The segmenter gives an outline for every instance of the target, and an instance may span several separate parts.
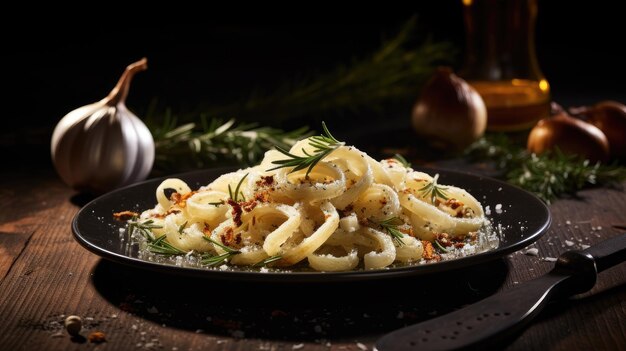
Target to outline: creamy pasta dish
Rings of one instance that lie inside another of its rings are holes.
[[[182,180],[174,178],[165,179],[156,190],[156,206],[141,213],[123,212],[116,214],[119,218],[128,219],[127,232],[145,239],[144,248],[155,254],[168,255],[196,255],[203,266],[261,266],[279,269],[296,265],[317,271],[338,271],[379,269],[393,265],[439,260],[444,253],[479,241],[479,231],[487,222],[480,202],[462,188],[438,183],[438,176],[413,170],[401,157],[377,161],[356,148],[337,141],[324,126],[324,134],[299,141],[289,150],[280,149],[268,151],[259,165],[222,175],[212,182],[194,190]]]

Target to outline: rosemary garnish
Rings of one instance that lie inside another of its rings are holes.
[[[412,168],[412,166],[410,162],[406,160],[403,156],[399,154],[395,154],[393,157],[393,159],[397,160],[399,162],[406,168]]]
[[[398,217],[393,217],[380,222],[376,222],[370,219],[369,221],[374,224],[378,225],[381,227],[389,234],[399,247],[404,245],[403,239],[404,235],[397,227],[405,223]]]
[[[283,258],[282,257],[281,255],[275,255],[265,258],[265,259],[254,264],[252,267],[264,267],[268,265],[268,264],[279,260]]]
[[[434,240],[434,242],[438,249],[443,252],[449,252],[449,249],[445,248],[438,240]]]
[[[151,229],[159,229],[163,226],[155,225],[153,220],[150,219],[140,223],[136,217],[135,217],[127,222],[128,226],[127,228],[130,238],[137,231],[142,235],[149,241],[154,241],[155,239]]]
[[[187,221],[181,225],[178,229],[178,233],[182,235],[183,233],[183,231],[186,227],[188,223]]]
[[[501,176],[508,182],[532,192],[549,204],[555,198],[568,194],[572,195],[583,188],[600,184],[617,184],[626,179],[626,167],[617,165],[593,164],[586,160],[574,155],[566,155],[557,148],[552,151],[539,155],[531,154],[520,144],[513,141],[511,136],[501,133],[487,134],[468,149],[467,154],[475,160],[493,162],[498,170],[502,171]]]
[[[344,144],[332,136],[325,123],[322,121],[323,134],[318,136],[313,136],[309,138],[309,145],[314,148],[314,154],[309,154],[303,147],[302,151],[307,156],[300,156],[294,155],[282,147],[276,146],[276,149],[288,157],[288,159],[276,160],[271,163],[279,165],[266,171],[274,170],[286,167],[294,167],[289,173],[308,168],[305,175],[307,178],[311,171],[319,161]]]
[[[147,247],[150,252],[166,255],[174,255],[185,254],[186,252],[179,249],[170,244],[166,239],[166,235],[163,235],[156,239],[152,231],[154,229],[162,228],[163,226],[155,225],[153,220],[150,219],[143,222],[138,222],[137,218],[128,221],[128,231],[131,238],[137,230],[147,241]],[[187,223],[180,227],[183,228]],[[182,231],[179,227],[179,233]]]
[[[178,255],[185,254],[186,252],[175,247],[169,243],[166,239],[167,236],[165,234],[153,241],[148,240],[148,250],[151,252],[166,255]]]
[[[203,236],[203,240],[204,239],[216,245],[217,245],[225,251],[225,253],[218,255],[205,254],[202,256],[201,263],[205,265],[212,266],[218,265],[233,256],[240,253],[240,251],[227,246],[214,240],[207,236]]]
[[[431,181],[424,186],[418,190],[423,197],[429,196],[432,204],[434,204],[437,197],[447,200],[447,192],[446,194],[447,187],[444,187],[437,184],[437,181],[440,174],[436,174]]]
[[[239,202],[239,195],[241,195],[241,201],[245,201],[245,198],[242,192],[240,192],[240,188],[243,182],[248,175],[250,173],[246,173],[241,179],[238,183],[236,187],[234,192],[233,192],[229,183],[228,187],[229,195],[231,199],[235,202]]]
[[[150,107],[149,115],[152,115],[147,122],[155,139],[155,170],[165,173],[216,166],[233,165],[250,166],[260,161],[266,151],[277,145],[287,148],[291,147],[297,140],[307,137],[310,133],[307,127],[289,131],[268,127],[261,127],[253,123],[236,123],[233,118],[225,122],[218,118],[208,118],[204,115],[191,115],[187,118],[181,117],[191,123],[179,123],[169,110],[159,116],[155,113],[156,105]]]
[[[218,207],[226,203],[222,200],[221,200],[217,202],[211,202],[207,203],[210,205],[214,205],[212,206]]]

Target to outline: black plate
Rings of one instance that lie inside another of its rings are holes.
[[[124,210],[133,210],[139,212],[153,207],[156,203],[155,190],[164,178],[150,180],[113,191],[92,201],[82,208],[73,219],[72,228],[75,239],[84,247],[102,257],[117,262],[148,269],[197,277],[244,281],[291,282],[311,282],[352,281],[403,277],[428,274],[454,270],[496,259],[529,245],[546,232],[551,222],[550,212],[545,204],[535,196],[521,189],[494,179],[452,171],[418,168],[417,170],[431,174],[440,173],[440,183],[454,185],[465,189],[479,200],[484,207],[489,206],[491,210],[490,218],[495,228],[502,227],[502,234],[498,248],[474,255],[451,260],[413,266],[397,267],[377,270],[341,272],[265,272],[207,269],[186,267],[143,260],[126,253],[125,244],[121,241],[119,229],[123,228],[123,224],[113,219],[112,213]],[[212,169],[170,176],[184,180],[193,189],[207,184],[218,176],[230,170],[222,169]],[[498,213],[494,210],[499,203],[502,207],[502,213]]]

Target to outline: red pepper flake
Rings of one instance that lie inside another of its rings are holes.
[[[433,246],[431,242],[427,241],[422,241],[423,247],[424,248],[423,253],[423,258],[426,260],[434,260],[438,261],[442,258],[439,255],[435,254],[435,251]]]
[[[231,214],[232,214],[233,219],[234,223],[238,226],[241,226],[242,224],[241,216],[243,211],[241,205],[235,201],[231,199],[228,199],[227,202],[232,208]]]
[[[259,177],[262,178],[256,182],[257,186],[272,186],[270,185],[274,184],[274,179],[273,175],[268,175],[270,176],[263,176]]]
[[[408,227],[410,228],[398,228],[399,231],[410,236],[414,237],[415,235],[412,227]]]
[[[151,217],[158,218],[164,218],[167,216],[171,214],[176,214],[181,212],[180,210],[172,209],[169,210],[162,214],[156,214]]]
[[[197,191],[192,191],[182,195],[177,192],[172,193],[170,196],[170,200],[174,202],[177,205],[182,208],[186,207],[186,203],[187,199],[194,195]]]
[[[139,217],[139,213],[126,210],[128,211],[124,211],[113,213],[114,220],[115,219],[119,221],[127,221],[135,217]]]
[[[100,331],[94,331],[96,332],[92,332],[88,337],[88,340],[92,343],[102,343],[106,341],[106,338],[104,333]]]
[[[257,205],[257,201],[253,199],[252,200],[248,200],[250,201],[240,203],[240,205],[243,209],[244,211],[249,212],[253,210],[256,206]]]
[[[259,202],[264,203],[270,202],[270,195],[268,191],[266,189],[265,191],[261,191],[256,193],[255,192],[254,199]]]
[[[229,228],[226,228],[225,232],[221,234],[220,235],[221,242],[225,245],[230,247],[232,245],[234,237],[234,232],[232,227],[227,227]],[[235,240],[236,242],[236,237]]]
[[[210,226],[206,223],[204,223],[203,233],[206,234],[210,234],[211,232]]]

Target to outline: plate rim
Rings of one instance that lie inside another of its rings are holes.
[[[108,250],[93,243],[82,234],[79,229],[79,223],[97,203],[111,197],[122,194],[131,188],[141,187],[153,183],[157,184],[167,178],[188,178],[205,174],[216,177],[225,172],[230,172],[237,169],[236,167],[218,167],[179,173],[149,179],[119,188],[93,199],[83,206],[73,217],[71,227],[74,239],[83,247],[104,259],[134,267],[173,274],[207,279],[264,282],[342,282],[400,278],[452,271],[458,269],[467,268],[503,257],[522,248],[527,246],[541,238],[549,229],[552,222],[552,216],[548,206],[535,195],[521,188],[498,179],[470,172],[443,168],[427,167],[413,167],[417,171],[436,173],[443,172],[459,176],[468,177],[495,183],[522,193],[537,202],[545,214],[546,220],[529,235],[524,236],[506,246],[472,255],[445,261],[398,267],[387,267],[382,269],[335,272],[268,272],[210,269],[195,267],[184,267],[175,265],[144,260]]]

